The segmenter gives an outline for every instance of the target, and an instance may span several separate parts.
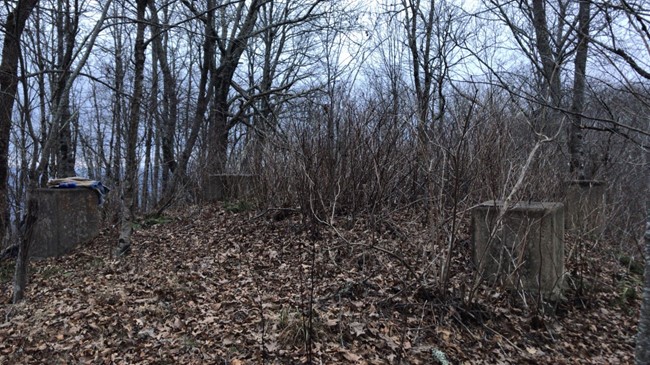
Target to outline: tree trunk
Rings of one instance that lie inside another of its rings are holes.
[[[123,95],[125,73],[123,61],[123,55],[122,32],[117,28],[115,36],[115,56],[114,60],[115,74],[113,87],[114,91],[114,95],[112,115],[112,129],[110,145],[111,150],[109,154],[111,162],[111,166],[107,166],[108,172],[108,176],[113,179],[114,183],[119,187],[121,179],[122,141],[123,101]],[[115,14],[116,17],[122,14]]]
[[[532,7],[533,24],[536,38],[536,46],[542,65],[543,76],[546,82],[546,92],[551,106],[555,108],[559,107],[561,103],[561,89],[560,66],[556,58],[553,54],[553,50],[551,46],[550,37],[547,20],[544,0],[532,0]]]
[[[37,219],[38,213],[38,203],[36,199],[28,195],[27,211],[24,223],[23,230],[19,243],[19,251],[16,260],[14,281],[13,304],[20,302],[24,298],[24,294],[28,280],[29,251],[32,241],[33,233],[33,229]]]
[[[208,108],[213,93],[211,92],[214,88],[214,77],[210,77],[210,71],[214,69],[214,59],[216,52],[215,47],[214,12],[212,2],[208,2],[208,9],[205,21],[205,38],[203,44],[203,60],[200,72],[196,109],[193,116],[189,134],[184,147],[175,165],[175,169],[170,181],[164,189],[161,197],[156,205],[154,214],[159,215],[170,205],[173,200],[177,190],[184,184],[187,178],[187,167],[193,150],[199,135],[199,131],[203,122],[205,121],[205,114]],[[163,152],[163,160],[165,159]]]
[[[142,182],[142,188],[140,204],[141,211],[147,211],[150,201],[150,187],[149,180],[151,168],[151,154],[154,135],[154,116],[151,115],[146,118],[145,139],[144,164],[143,169],[144,167]],[[154,112],[152,109],[152,115]]]
[[[161,136],[161,149],[163,161],[164,177],[173,176],[177,166],[176,158],[174,153],[175,133],[178,116],[178,104],[176,86],[175,80],[168,62],[166,51],[162,41],[163,35],[162,27],[158,18],[157,11],[153,0],[149,0],[149,7],[151,12],[152,46],[163,75],[163,98],[162,100],[163,110],[161,114],[162,125]],[[163,190],[168,188],[169,181],[163,177]]]
[[[635,361],[636,365],[643,365],[650,364],[650,209],[648,209],[648,214],[645,235],[645,261],[643,299],[640,314],[640,318],[638,328],[638,332],[636,340]]]
[[[65,95],[62,95],[60,100],[61,106],[61,115],[57,117],[60,119],[53,124],[58,130],[58,146],[56,158],[57,162],[57,177],[67,177],[76,175],[75,168],[75,156],[74,151],[75,147],[72,138],[72,121],[73,117],[70,108],[70,90],[65,90]]]
[[[570,155],[570,173],[579,180],[584,180],[588,178],[585,166],[585,155],[583,139],[582,119],[581,115],[584,108],[585,80],[588,51],[588,42],[590,22],[590,4],[589,0],[584,0],[580,2],[578,17],[579,22],[577,36],[577,45],[575,63],[573,97],[571,109],[571,122],[569,126],[569,134],[568,147]]]
[[[53,93],[53,109],[58,113],[54,116],[53,129],[57,134],[58,146],[56,150],[56,173],[57,177],[76,176],[74,167],[75,163],[74,145],[72,138],[72,124],[73,116],[71,111],[70,98],[70,89],[68,86],[68,80],[71,76],[71,68],[73,59],[75,42],[75,36],[78,31],[79,10],[76,6],[71,8],[70,0],[58,3],[58,13],[56,18],[57,40],[57,68],[62,71],[59,75]]]
[[[20,55],[20,41],[27,19],[39,0],[23,0],[17,2],[16,7],[8,14],[4,27],[4,34],[2,56],[0,63],[0,241],[4,240],[9,223],[7,218],[8,206],[8,158],[13,106],[17,91],[18,77],[18,63]]]
[[[142,99],[145,58],[145,52],[146,46],[144,41],[145,21],[145,12],[147,4],[147,0],[137,0],[137,27],[134,48],[135,66],[134,73],[133,92],[130,105],[129,118],[127,126],[126,145],[126,161],[125,176],[122,193],[121,206],[120,232],[117,251],[118,256],[124,255],[130,252],[131,244],[132,224],[134,215],[134,207],[137,179],[138,163],[136,154],[136,150],[138,137],[138,129]]]
[[[454,31],[450,31],[455,17],[447,1],[419,0],[402,1],[402,9],[404,16],[404,25],[407,39],[406,46],[408,50],[412,67],[412,80],[415,91],[415,114],[417,118],[415,157],[415,167],[413,171],[413,193],[415,198],[423,201],[424,217],[424,224],[432,225],[434,217],[434,198],[435,182],[432,176],[434,146],[432,142],[434,138],[434,128],[440,128],[440,123],[445,112],[444,85],[447,79],[448,58],[455,46]],[[436,103],[438,107],[436,112]]]
[[[213,77],[215,81],[215,92],[213,105],[214,109],[212,114],[214,118],[210,121],[209,138],[210,144],[208,150],[208,173],[221,173],[226,165],[226,155],[229,130],[232,128],[232,122],[229,117],[229,108],[228,99],[231,88],[232,81],[242,55],[248,44],[249,39],[253,33],[260,9],[264,2],[260,0],[253,0],[248,7],[246,16],[241,24],[235,24],[233,31],[239,29],[237,36],[232,38],[227,47],[223,48],[219,66],[215,71]],[[245,3],[241,2],[238,12],[242,11]]]
[[[227,97],[217,91],[215,94],[215,99],[213,103],[213,108],[210,113],[210,127],[209,131],[210,139],[208,155],[209,174],[219,174],[224,172],[227,164],[227,156],[229,124],[229,110]]]

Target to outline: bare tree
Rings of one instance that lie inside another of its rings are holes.
[[[438,137],[443,124],[447,105],[446,93],[449,86],[451,69],[459,62],[459,57],[455,53],[464,41],[463,29],[465,25],[459,8],[447,1],[413,0],[402,0],[396,10],[401,16],[407,50],[410,57],[411,82],[413,86],[417,124],[415,127],[417,139],[417,166],[413,180],[425,202],[427,225],[432,221],[432,172],[434,157],[434,142]]]
[[[174,151],[174,146],[176,138],[175,133],[177,125],[178,113],[178,102],[175,77],[173,76],[171,67],[168,61],[167,53],[163,40],[167,39],[161,25],[158,15],[158,10],[153,0],[149,0],[149,8],[151,12],[151,17],[152,39],[151,37],[152,48],[163,76],[163,87],[162,110],[160,114],[161,151],[164,168],[162,184],[163,191],[167,189],[169,176],[174,174],[177,166],[177,162]]]
[[[256,27],[256,31],[244,55],[248,65],[247,73],[237,88],[249,109],[239,108],[238,113],[245,122],[248,132],[248,136],[244,166],[253,167],[248,165],[252,160],[261,158],[260,154],[276,131],[283,108],[288,101],[307,95],[311,90],[292,91],[298,84],[311,76],[308,68],[319,60],[310,49],[318,49],[317,38],[326,37],[334,27],[329,23],[329,18],[338,19],[340,16],[335,6],[317,20],[322,27],[305,27],[304,23],[294,21],[300,2],[295,0],[282,2],[273,0],[263,4],[260,11],[260,19]],[[343,32],[345,27],[340,25],[336,31]]]
[[[535,34],[535,43],[536,49],[539,55],[539,62],[541,65],[541,72],[545,82],[545,94],[548,98],[552,107],[556,108],[560,107],[562,103],[561,86],[561,74],[562,60],[564,55],[560,46],[557,42],[552,42],[552,37],[546,9],[548,4],[543,0],[532,0],[530,11]],[[559,10],[558,19],[558,26],[553,41],[563,38],[565,30],[563,25],[565,19],[561,17],[566,13],[568,2],[560,0],[557,4]],[[552,44],[557,44],[554,50]]]
[[[563,86],[564,67],[576,50],[576,43],[580,42],[582,55],[586,58],[590,22],[588,5],[582,7],[582,22],[578,24],[579,17],[575,13],[575,2],[564,0],[545,1],[541,0],[534,0],[530,2],[509,3],[487,0],[486,6],[502,23],[512,36],[508,40],[529,61],[534,73],[535,77],[522,76],[522,82],[533,84],[525,91],[518,87],[509,90],[520,89],[518,96],[536,102],[533,106],[534,128],[548,136],[555,133],[565,116],[561,111],[566,110]],[[581,26],[582,36],[578,35],[578,26]],[[576,65],[578,71],[583,67]],[[580,140],[574,137],[575,142]],[[506,49],[505,52],[513,52]],[[576,85],[580,85],[579,79]]]
[[[8,173],[9,165],[8,160],[10,136],[11,132],[13,107],[18,85],[18,66],[21,53],[21,38],[28,18],[38,2],[37,0],[22,0],[17,2],[14,8],[8,13],[4,26],[4,35],[2,53],[2,59],[0,63],[0,239],[4,240],[9,223],[8,210]]]
[[[61,132],[62,123],[70,123],[69,119],[64,119],[71,117],[69,111],[69,98],[64,95],[69,95],[74,82],[81,73],[92,52],[95,43],[101,31],[109,9],[113,0],[109,0],[104,3],[102,11],[93,28],[81,41],[81,46],[77,48],[74,52],[70,49],[68,54],[64,51],[64,58],[68,57],[71,60],[64,60],[63,63],[66,67],[63,73],[65,77],[59,78],[55,91],[55,95],[51,110],[52,118],[52,124],[48,133],[44,141],[37,173],[37,177],[40,177],[43,186],[48,178],[48,167],[50,158],[57,155],[55,152],[55,146],[59,144],[59,156],[61,156],[61,149],[66,150],[66,157],[62,160],[68,165],[66,173],[74,173],[74,160],[71,159],[68,142],[67,132]],[[72,48],[74,45],[74,40],[69,40],[67,47]],[[72,69],[72,59],[76,61],[75,67]]]
[[[241,58],[255,29],[261,6],[269,0],[254,0],[249,4],[241,2],[230,7],[220,8],[220,21],[222,25],[220,34],[215,34],[220,53],[218,65],[211,76],[214,84],[212,103],[208,125],[209,136],[208,153],[208,172],[213,174],[223,172],[226,165],[228,142],[228,134],[234,122],[230,117],[229,98],[233,79]]]
[[[118,256],[127,255],[131,249],[131,238],[133,227],[134,209],[134,205],[136,198],[138,170],[138,161],[136,153],[140,115],[143,96],[143,89],[145,62],[146,61],[145,54],[146,46],[144,37],[146,28],[145,15],[148,0],[136,0],[136,32],[134,46],[134,74],[133,87],[129,110],[129,117],[126,126],[126,155],[125,176],[122,188],[121,205],[120,230],[117,251]]]
[[[646,9],[640,3],[623,1],[612,3],[597,3],[596,6],[604,13],[608,23],[605,32],[606,38],[602,37],[589,39],[603,54],[615,69],[623,84],[628,86],[628,91],[647,110],[650,106],[646,101],[645,91],[632,87],[630,79],[635,75],[642,80],[650,81],[650,66],[642,59],[650,54],[648,43],[650,39],[650,19]],[[649,200],[646,200],[645,214],[647,215],[644,239],[645,268],[644,279],[643,298],[636,341],[635,364],[650,364],[650,210],[647,205]],[[632,132],[640,138],[629,138],[641,149],[643,165],[645,170],[642,174],[644,183],[636,188],[641,192],[648,192],[648,152],[650,145],[647,141],[650,136],[650,124],[646,122],[637,127],[633,125],[618,122],[612,119],[601,122],[615,126],[606,130],[625,135]],[[625,26],[631,28],[632,32],[626,35],[632,39],[622,38],[614,30],[617,21],[613,21],[614,13],[622,14]],[[583,7],[589,6],[581,3],[581,16],[589,11]],[[643,45],[635,52],[629,52],[637,43]],[[626,69],[621,65],[627,65]],[[581,28],[581,33],[585,33]]]
[[[418,149],[419,153],[418,163],[426,167],[429,156],[428,149],[431,136],[428,119],[433,96],[434,68],[432,62],[436,56],[433,42],[436,36],[433,30],[436,12],[435,1],[424,1],[424,5],[420,0],[402,1],[404,16],[404,27],[406,31],[408,48],[411,56],[411,70],[415,91],[417,116],[418,120],[417,131],[419,145]],[[425,180],[422,185],[427,186],[428,173],[424,171]],[[428,9],[422,6],[428,5]]]
[[[117,24],[110,28],[114,45],[113,59],[114,63],[112,67],[114,73],[113,78],[113,93],[112,97],[113,101],[111,117],[112,126],[109,147],[109,166],[107,166],[107,175],[115,184],[119,184],[122,177],[121,167],[122,155],[122,143],[123,129],[122,125],[125,119],[124,93],[126,68],[124,64],[125,53],[124,37],[126,33],[121,24]],[[116,17],[123,17],[125,12],[124,5],[120,2],[115,2],[114,9],[111,14]]]
[[[591,5],[589,0],[584,0],[580,2],[578,15],[577,40],[576,53],[574,63],[575,67],[574,74],[574,82],[571,109],[571,122],[569,126],[569,133],[568,145],[570,156],[570,173],[574,175],[579,180],[583,180],[588,178],[585,164],[585,153],[583,140],[584,138],[583,134],[582,115],[584,111],[585,85],[588,53],[589,35],[591,18],[590,9]]]
[[[272,94],[281,92],[289,86],[272,87],[273,76],[276,72],[273,68],[283,61],[283,48],[287,30],[316,18],[316,10],[323,1],[319,0],[293,6],[286,4],[285,10],[278,13],[272,12],[274,1],[265,0],[249,2],[223,2],[208,1],[202,9],[199,4],[187,1],[181,1],[191,15],[187,20],[181,20],[179,24],[196,21],[203,26],[202,61],[200,67],[198,86],[194,89],[197,96],[192,116],[184,131],[184,139],[178,138],[179,149],[175,156],[171,153],[175,137],[173,133],[173,109],[163,107],[163,114],[167,116],[166,126],[162,128],[162,151],[167,171],[173,170],[172,177],[156,207],[154,214],[162,212],[172,201],[177,191],[188,183],[188,167],[195,154],[195,147],[199,141],[205,146],[201,149],[205,155],[201,163],[203,173],[213,174],[223,172],[228,157],[229,137],[231,129],[246,119],[248,111],[255,107],[260,99],[269,101]],[[265,76],[246,89],[240,81],[235,80],[244,54],[258,37],[267,37],[268,50]],[[161,64],[165,88],[163,100],[174,98],[172,74],[165,76],[164,68]],[[153,34],[152,41],[155,53],[159,45],[158,34]],[[261,9],[266,11],[267,17],[264,22],[258,22]],[[165,32],[154,25],[159,23],[154,15],[153,33]],[[200,139],[202,130],[206,133],[205,138]],[[293,85],[289,78],[286,85]],[[297,77],[289,71],[290,77]]]
[[[210,91],[214,86],[215,79],[211,77],[211,73],[215,71],[216,43],[215,12],[217,8],[213,1],[209,1],[207,10],[203,12],[194,7],[194,3],[182,2],[203,25],[204,35],[202,45],[202,60],[199,73],[199,82],[196,90],[197,96],[194,113],[189,124],[188,133],[181,151],[176,159],[167,160],[166,169],[174,169],[169,183],[164,188],[162,196],[156,205],[155,214],[159,214],[171,204],[177,191],[188,183],[187,169],[199,136],[200,130],[204,123],[206,113],[213,95]],[[170,132],[167,128],[171,128],[173,121],[170,113],[167,117],[167,126],[163,127],[163,134]],[[162,143],[173,143],[173,138],[171,134],[167,134],[168,141]],[[157,42],[154,38],[154,50]],[[168,92],[172,92],[170,83]],[[163,160],[167,159],[163,151]],[[167,153],[171,152],[171,144],[170,149]]]
[[[55,81],[53,86],[52,99],[53,110],[58,110],[53,123],[53,130],[57,132],[58,147],[56,151],[56,158],[55,175],[59,177],[75,176],[75,145],[73,145],[72,132],[75,117],[71,110],[70,87],[66,87],[71,72],[76,40],[76,36],[79,31],[79,19],[81,12],[78,1],[72,2],[68,0],[58,2],[55,12],[56,44],[56,73],[54,77]]]
[[[22,230],[19,245],[18,254],[16,260],[13,290],[13,304],[17,303],[23,300],[28,280],[28,270],[30,249],[33,241],[33,230],[38,218],[38,201],[32,197],[28,198],[26,213],[24,223],[21,228]]]
[[[457,212],[459,199],[445,199],[448,193],[459,193],[449,186],[454,184],[457,190],[463,177],[463,169],[460,163],[462,152],[466,145],[464,136],[470,125],[473,112],[471,107],[466,116],[460,116],[458,125],[454,117],[448,116],[448,96],[454,87],[451,81],[451,74],[454,68],[463,62],[463,57],[458,50],[465,45],[467,34],[467,19],[459,8],[451,2],[443,1],[402,0],[398,9],[402,19],[405,42],[410,60],[411,81],[413,89],[416,122],[414,134],[417,138],[416,157],[413,180],[417,196],[422,200],[425,211],[425,220],[432,233],[432,240],[436,241],[443,230],[446,230],[446,248],[445,257],[436,263],[440,268],[439,277],[442,287],[446,286],[450,273],[449,269],[451,257],[456,245]],[[460,138],[453,141],[445,137],[457,132]]]

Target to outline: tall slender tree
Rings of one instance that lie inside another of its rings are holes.
[[[130,102],[129,115],[126,127],[126,155],[125,176],[122,188],[121,205],[120,232],[118,242],[117,253],[120,257],[130,252],[131,246],[132,225],[133,221],[136,197],[138,170],[138,160],[136,155],[141,107],[143,96],[144,73],[146,57],[145,55],[146,47],[144,36],[146,27],[145,16],[148,0],[136,0],[136,32],[134,44],[134,73],[133,88]]]
[[[417,149],[418,169],[414,178],[416,184],[426,197],[429,193],[431,180],[432,143],[435,138],[433,132],[436,127],[444,118],[446,106],[445,85],[449,80],[449,72],[455,61],[452,56],[454,50],[462,44],[463,38],[461,27],[462,21],[458,14],[458,10],[452,3],[445,1],[421,0],[401,0],[398,11],[404,15],[402,21],[407,51],[410,57],[410,63],[411,81],[413,86],[417,123],[416,127],[418,143]],[[427,197],[427,222],[430,218],[429,196]]]
[[[53,86],[52,100],[53,109],[58,111],[53,122],[53,128],[57,134],[58,145],[56,149],[56,175],[60,177],[75,176],[75,148],[72,137],[73,121],[74,115],[71,109],[71,90],[66,86],[72,70],[72,65],[75,50],[76,36],[79,30],[79,19],[81,12],[78,0],[74,1],[67,0],[57,2],[57,6],[55,20],[56,24],[56,65],[55,82]]]
[[[159,114],[160,118],[161,149],[163,162],[163,174],[162,187],[165,191],[168,187],[169,181],[169,176],[172,176],[176,170],[177,162],[174,151],[174,147],[176,138],[175,134],[177,126],[178,112],[178,103],[176,82],[170,65],[168,61],[167,51],[163,41],[165,39],[161,23],[158,16],[158,10],[155,4],[154,0],[150,0],[148,5],[151,12],[152,48],[161,71],[163,78],[163,87],[162,110]]]
[[[584,180],[588,178],[585,163],[585,154],[583,138],[582,114],[584,110],[586,71],[587,67],[590,22],[590,0],[582,0],[579,5],[576,54],[574,61],[574,81],[571,110],[569,129],[568,147],[570,155],[570,173],[579,180]]]
[[[39,0],[20,0],[9,13],[4,24],[4,35],[2,53],[2,59],[0,63],[0,239],[4,240],[6,235],[9,222],[8,209],[8,173],[9,165],[8,161],[9,145],[12,123],[13,107],[18,85],[18,67],[21,54],[21,38],[27,21],[34,8]]]

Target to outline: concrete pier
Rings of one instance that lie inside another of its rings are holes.
[[[32,243],[30,249],[30,257],[41,258],[61,256],[71,250],[79,244],[87,241],[99,235],[100,217],[98,206],[98,196],[96,192],[90,189],[82,188],[70,188],[68,189],[37,189],[31,192],[32,196],[38,203],[37,219],[34,227]]]
[[[500,279],[507,287],[532,291],[540,291],[545,294],[558,293],[561,289],[564,272],[564,207],[562,203],[552,202],[518,202],[509,207],[505,213],[501,222],[497,222],[499,214],[503,207],[503,201],[487,201],[474,208],[472,216],[472,237],[474,245],[474,260],[479,272],[488,279]]]

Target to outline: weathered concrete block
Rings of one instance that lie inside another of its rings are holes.
[[[33,233],[33,239],[30,249],[30,256],[37,258],[42,258],[60,256],[66,253],[79,244],[87,241],[99,235],[100,221],[100,216],[98,208],[98,195],[92,190],[84,188],[72,188],[70,189],[37,189],[31,192],[32,196],[38,203],[37,219]]]
[[[567,182],[566,188],[565,209],[565,226],[567,230],[578,233],[599,235],[603,232],[604,226],[604,214],[606,185],[603,181],[585,180],[575,180]]]
[[[207,194],[207,200],[212,201],[223,201],[249,198],[253,191],[254,175],[248,174],[217,174],[215,175],[210,175],[208,179]]]
[[[494,279],[499,278],[510,288],[531,291],[540,291],[546,295],[558,294],[561,290],[564,272],[564,207],[562,203],[548,202],[519,202],[508,208],[500,225],[497,220],[504,203],[500,201],[487,201],[473,209],[472,220],[472,237],[474,245],[474,260],[479,271],[484,277]]]

